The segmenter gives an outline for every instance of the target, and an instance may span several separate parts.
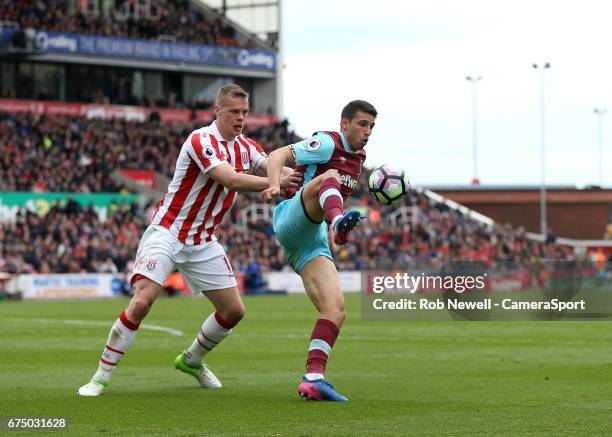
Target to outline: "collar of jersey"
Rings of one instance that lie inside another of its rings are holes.
[[[341,132],[339,132],[343,146],[345,150],[346,151],[350,153],[355,153],[357,152],[353,152],[348,145],[347,141],[343,133]]]
[[[223,137],[218,129],[216,123],[216,119],[210,126],[210,130],[212,135],[213,135],[221,141],[225,141],[229,143],[233,142],[234,141],[236,137],[230,140],[228,140],[224,138]]]

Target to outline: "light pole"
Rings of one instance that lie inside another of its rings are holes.
[[[472,185],[479,185],[480,181],[478,177],[478,173],[477,160],[478,156],[477,139],[477,85],[480,80],[482,80],[482,76],[466,76],[467,81],[471,82],[472,86],[472,101],[473,123],[472,129],[473,143],[473,177],[471,181]]]
[[[540,153],[541,175],[540,198],[540,225],[541,233],[545,239],[546,238],[547,232],[547,216],[545,167],[545,108],[544,75],[545,70],[550,68],[550,63],[547,62],[543,64],[532,64],[533,68],[540,71]]]
[[[594,108],[593,112],[596,114],[598,122],[598,141],[599,163],[599,184],[600,188],[603,188],[603,165],[604,161],[603,154],[603,118],[607,111],[605,108]]]

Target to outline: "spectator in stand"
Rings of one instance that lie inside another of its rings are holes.
[[[250,263],[243,272],[244,274],[244,286],[246,294],[262,294],[266,292],[266,283],[262,275],[261,268],[256,259],[252,259]]]

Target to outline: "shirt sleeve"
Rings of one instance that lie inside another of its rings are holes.
[[[323,133],[319,133],[314,136],[293,144],[289,146],[291,150],[297,165],[325,163],[329,161],[333,153],[335,146],[333,139],[327,134]]]
[[[219,147],[216,141],[208,134],[196,131],[192,133],[186,142],[188,155],[193,159],[204,174],[226,161],[225,157],[219,152]]]
[[[263,161],[267,158],[267,154],[266,154],[261,146],[255,141],[248,138],[245,138],[247,145],[249,149],[249,154],[250,158],[251,168],[250,172],[254,174]]]

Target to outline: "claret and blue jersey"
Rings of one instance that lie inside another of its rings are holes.
[[[346,199],[358,184],[361,168],[366,157],[365,150],[354,152],[350,149],[345,137],[341,132],[317,132],[311,137],[290,146],[297,166],[296,170],[304,173],[303,185],[298,187],[298,191],[315,177],[330,169],[335,169],[339,171],[341,180],[341,194]]]
[[[280,203],[274,211],[273,224],[277,239],[283,247],[286,260],[298,274],[307,263],[319,256],[323,256],[333,260],[328,241],[327,223],[315,223],[306,215],[301,200],[301,189],[314,178],[330,169],[338,170],[341,179],[340,190],[342,195],[345,199],[358,184],[361,168],[366,157],[365,150],[354,152],[350,149],[344,135],[338,132],[317,132],[311,137],[290,146],[296,163],[296,170],[304,173],[303,184],[290,194],[288,199]]]

